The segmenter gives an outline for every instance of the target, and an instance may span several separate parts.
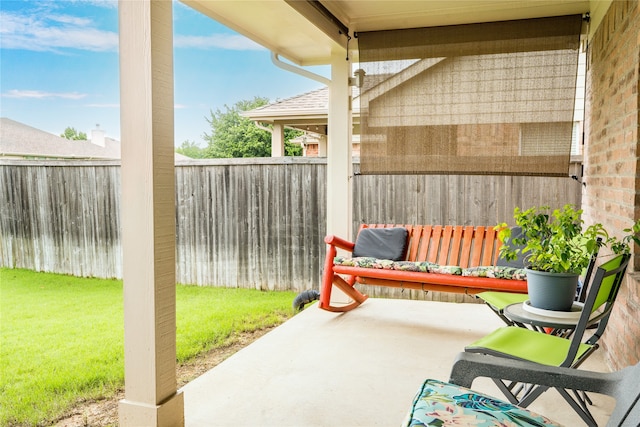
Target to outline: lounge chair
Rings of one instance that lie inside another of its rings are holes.
[[[613,373],[603,373],[579,370],[563,367],[551,367],[525,361],[504,359],[481,354],[461,353],[457,358],[452,368],[451,377],[448,383],[432,380],[426,380],[414,399],[412,407],[402,425],[406,427],[411,426],[437,425],[441,426],[460,425],[459,421],[468,420],[468,424],[480,427],[500,425],[553,426],[558,425],[546,417],[509,403],[471,390],[473,380],[478,377],[488,377],[511,381],[533,383],[555,388],[570,389],[603,394],[611,396],[616,399],[616,405],[607,423],[608,427],[637,427],[640,423],[640,363]]]

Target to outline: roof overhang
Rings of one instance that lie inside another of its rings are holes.
[[[404,0],[324,0],[320,1],[294,0],[246,0],[242,1],[180,0],[184,3],[260,44],[275,53],[299,65],[330,64],[332,54],[347,49],[347,35],[341,33],[341,28],[347,27],[352,38],[349,44],[349,49],[357,47],[356,32],[425,27],[534,18],[585,13],[611,1],[585,0],[431,0],[426,1]]]
[[[254,120],[265,122],[271,122],[284,119],[287,120],[317,120],[322,118],[326,121],[328,110],[326,107],[325,109],[309,110],[303,110],[299,109],[295,110],[281,110],[277,112],[262,112],[254,110],[247,112],[242,112],[241,115]]]
[[[240,115],[256,122],[267,124],[282,124],[288,127],[323,135],[327,135],[328,113],[328,107],[321,109],[298,109],[270,111],[252,110],[240,113]],[[359,130],[360,116],[359,109],[354,109],[352,114],[353,126]]]
[[[328,109],[313,111],[282,111],[277,114],[272,113],[268,114],[254,114],[254,110],[247,115],[248,111],[240,114],[256,122],[264,124],[279,124],[296,129],[316,133],[322,135],[327,135]]]
[[[273,52],[301,66],[329,64],[332,51],[338,51],[347,47],[347,34],[339,34],[339,28],[311,8],[293,7],[285,0],[273,0],[269,1],[259,0],[232,1],[188,0],[180,1],[241,34],[249,38]]]

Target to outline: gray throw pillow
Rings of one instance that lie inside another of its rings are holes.
[[[398,261],[405,260],[408,246],[408,230],[403,227],[395,227],[393,228],[365,228],[360,231],[357,237],[353,251],[353,257],[368,257]]]

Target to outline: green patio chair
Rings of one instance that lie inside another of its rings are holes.
[[[466,347],[465,351],[534,362],[542,365],[575,368],[581,365],[599,346],[598,341],[604,332],[630,258],[628,254],[619,255],[598,267],[588,288],[588,292],[581,315],[574,331],[569,339],[515,326],[502,327]],[[522,388],[519,383],[501,381],[497,377],[494,381],[498,387],[512,403],[525,407],[535,400],[542,392],[546,391],[549,387],[535,384]],[[589,400],[587,396],[576,393],[571,394],[563,388],[556,388],[559,392],[588,425],[595,426],[595,422],[588,409]],[[598,324],[594,333],[583,342],[584,334],[590,326]]]

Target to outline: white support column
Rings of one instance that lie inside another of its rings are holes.
[[[351,90],[349,84],[349,79],[351,64],[346,58],[346,51],[341,51],[332,53],[331,68],[331,83],[329,87],[329,102],[328,125],[327,160],[327,234],[332,234],[350,240],[352,236],[352,140]],[[332,302],[347,302],[346,296],[335,287],[331,295]]]
[[[121,121],[122,159],[121,174],[122,196],[121,200],[124,292],[125,394],[119,405],[119,426],[184,426],[183,393],[177,393],[176,365],[175,252],[174,113],[172,18],[172,1],[139,0],[135,1],[119,0]]]
[[[352,126],[349,78],[350,70],[350,61],[347,62],[345,50],[332,54],[331,73],[331,82],[329,89],[328,137],[327,150],[327,234],[333,234],[344,238],[351,239],[352,219],[352,157],[351,130]]]
[[[325,135],[320,135],[319,139],[318,148],[318,157],[327,157],[327,136]]]
[[[271,157],[281,157],[285,156],[284,124],[274,122],[273,127],[272,134],[272,138]]]

